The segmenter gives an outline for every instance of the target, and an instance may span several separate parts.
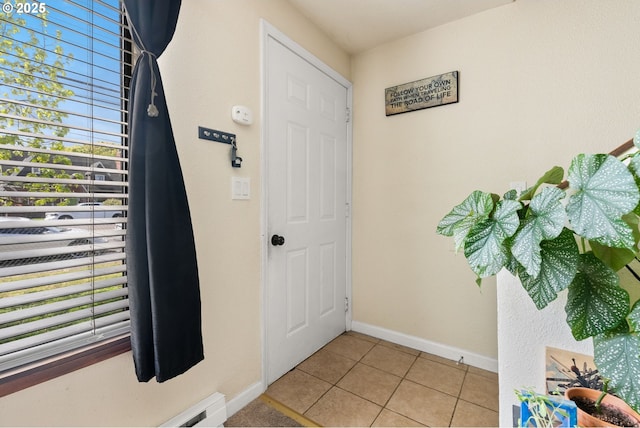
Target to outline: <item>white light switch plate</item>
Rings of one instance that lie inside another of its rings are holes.
[[[231,200],[246,200],[250,199],[250,178],[246,177],[231,177]]]

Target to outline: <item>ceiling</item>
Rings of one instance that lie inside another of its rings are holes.
[[[357,54],[384,43],[407,36],[496,7],[510,3],[516,0],[288,0],[292,5],[313,22],[350,54]]]

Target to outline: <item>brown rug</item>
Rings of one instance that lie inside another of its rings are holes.
[[[224,425],[226,427],[316,427],[320,425],[301,415],[279,402],[263,393],[260,397],[254,400],[227,420]]]

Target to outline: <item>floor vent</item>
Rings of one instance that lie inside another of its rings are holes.
[[[225,398],[223,394],[217,393],[214,394],[196,404],[160,426],[161,427],[222,427],[227,418]]]

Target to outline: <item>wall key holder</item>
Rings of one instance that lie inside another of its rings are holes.
[[[237,143],[235,134],[228,133],[212,129],[199,126],[198,129],[198,134],[199,138],[231,145],[231,166],[235,168],[241,168],[242,158],[237,155]]]

